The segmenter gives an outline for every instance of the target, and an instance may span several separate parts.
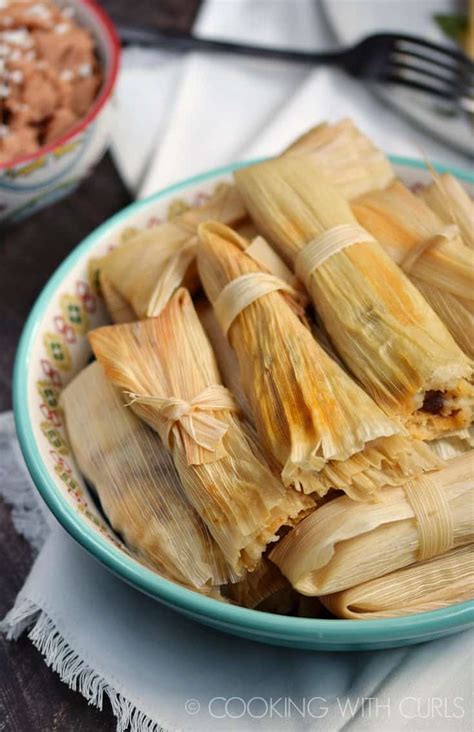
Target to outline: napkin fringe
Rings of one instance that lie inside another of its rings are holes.
[[[45,541],[49,532],[49,527],[42,510],[41,502],[37,496],[37,492],[25,468],[20,450],[16,440],[15,424],[12,412],[5,412],[0,415],[0,495],[11,508],[11,518],[16,532],[27,540],[35,556]]]
[[[29,627],[28,637],[44,658],[46,665],[58,674],[62,682],[68,685],[72,690],[77,691],[91,704],[102,711],[104,696],[109,699],[113,713],[117,720],[117,732],[167,732],[164,728],[139,709],[106,681],[70,646],[47,613],[27,597],[18,597],[14,606],[0,623],[0,632],[4,634],[8,640],[16,640]]]

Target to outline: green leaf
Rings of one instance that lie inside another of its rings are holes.
[[[466,15],[457,14],[455,15],[447,15],[441,14],[434,16],[434,20],[445,35],[457,41],[462,40],[462,35],[468,31],[468,20]]]

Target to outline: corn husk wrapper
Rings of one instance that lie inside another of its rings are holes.
[[[234,395],[247,421],[252,424],[254,423],[253,417],[253,413],[242,386],[240,375],[240,369],[236,353],[224,335],[217,320],[211,304],[204,296],[195,302],[196,310],[203,328],[209,340],[215,355],[218,367],[223,383]]]
[[[338,123],[320,125],[307,133],[288,149],[308,156],[347,199],[354,199],[352,209],[357,219],[379,242],[396,263],[403,268],[444,323],[462,350],[472,358],[474,354],[474,262],[472,252],[464,246],[458,227],[447,233],[446,223],[457,221],[473,236],[474,224],[474,207],[461,185],[449,175],[447,179],[447,186],[452,188],[452,195],[459,199],[462,214],[456,220],[453,211],[451,217],[439,216],[400,182],[394,180],[394,172],[387,158],[348,119]],[[433,171],[435,178],[433,197],[439,196],[443,206],[447,206],[447,196],[443,190],[442,177]],[[357,180],[357,185],[351,187],[347,182]],[[444,228],[444,236],[438,236]]]
[[[313,507],[312,500],[286,488],[270,470],[249,428],[232,407],[211,410],[206,406],[194,408],[190,403],[210,388],[221,383],[214,355],[197,316],[188,291],[178,290],[159,317],[127,325],[108,326],[94,331],[89,335],[95,354],[104,367],[108,378],[121,389],[134,394],[131,405],[136,414],[158,432],[171,452],[187,498],[204,521],[233,571],[240,576],[257,565],[267,544],[276,540],[276,532],[282,525],[291,524]],[[168,417],[158,404],[157,399],[187,404],[190,409],[181,418]]]
[[[456,344],[444,325],[419,292],[376,241],[356,242],[328,258],[308,276],[307,286],[314,304],[337,351],[353,374],[386,413],[402,420],[414,435],[422,439],[434,439],[454,430],[466,428],[471,422],[474,399],[472,365]],[[294,263],[299,252],[314,239],[340,225],[356,225],[356,219],[341,194],[320,175],[312,162],[300,157],[287,156],[236,171],[235,177],[246,206],[260,229],[275,245],[285,261]],[[433,411],[433,392],[439,407]]]
[[[134,311],[127,301],[114,286],[106,275],[102,271],[99,275],[100,290],[112,322],[117,323],[124,323],[136,321],[136,316]]]
[[[320,172],[330,180],[340,191],[345,198],[350,199],[372,190],[381,189],[388,185],[395,177],[394,170],[386,157],[354,124],[350,119],[344,119],[334,124],[323,123],[311,129],[295,141],[284,151],[283,155],[294,154],[301,155],[313,161]]]
[[[234,575],[226,565],[223,556],[198,515],[186,499],[172,460],[157,435],[126,408],[119,391],[107,380],[100,363],[94,362],[83,370],[63,391],[61,401],[65,414],[68,433],[78,467],[97,492],[103,509],[111,524],[137,556],[149,566],[165,576],[184,585],[208,592],[211,587],[234,579]]]
[[[419,189],[417,193],[440,218],[446,224],[457,224],[466,245],[472,249],[474,245],[474,203],[460,182],[452,175],[448,173],[439,174],[433,170],[434,182],[430,185]]]
[[[400,182],[396,182],[383,191],[374,191],[358,198],[352,204],[352,209],[357,219],[380,243],[391,257],[407,274],[445,324],[462,350],[472,358],[474,354],[474,252],[464,245],[457,226],[447,226],[425,203],[422,199],[418,198]]]
[[[244,579],[239,582],[229,585],[223,589],[224,595],[239,605],[248,608],[283,614],[289,611],[295,602],[295,592],[291,585],[274,564],[264,557],[254,571],[248,573]]]
[[[307,493],[315,492],[322,497],[331,487],[343,490],[353,498],[367,501],[382,485],[403,483],[406,475],[416,475],[439,466],[425,445],[402,435],[399,424],[387,417],[368,396],[318,344],[289,304],[287,295],[274,292],[262,296],[239,313],[229,328],[229,339],[239,361],[242,386],[252,409],[257,430],[263,445],[280,464],[283,482]],[[239,276],[261,271],[256,263],[246,255],[238,244],[238,238],[232,230],[220,224],[209,223],[199,227],[200,245],[198,256],[199,273],[209,300],[214,303],[222,289]]]
[[[339,618],[362,620],[405,616],[410,614],[440,609],[474,598],[474,545],[470,544],[453,550],[444,555],[400,569],[387,575],[337,593],[320,598],[326,608]]]
[[[319,508],[286,535],[270,553],[270,557],[297,590],[303,594],[320,596],[340,591],[382,576],[418,561],[420,542],[420,526],[403,486],[381,489],[379,503],[359,504],[344,496],[333,500]],[[448,502],[452,525],[452,546],[444,551],[474,542],[474,452],[472,451],[448,462],[445,468],[429,476],[442,490]],[[419,489],[423,490],[424,484],[420,482]]]
[[[235,223],[246,218],[246,213],[239,195],[234,186],[224,185],[219,187],[211,198],[205,205],[190,209],[166,222],[128,236],[124,243],[102,258],[93,260],[91,264],[92,271],[99,270],[99,278],[102,283],[104,277],[129,306],[137,319],[159,314],[175,290],[183,284],[191,289],[196,289],[199,285],[193,265],[197,241],[196,230],[200,222],[212,218],[228,223]],[[115,310],[111,310],[111,316],[114,320]],[[106,292],[106,304],[109,305],[109,299]]]
[[[449,460],[462,454],[474,448],[474,425],[466,429],[457,431],[438,440],[433,441],[429,443],[430,448],[443,460]]]

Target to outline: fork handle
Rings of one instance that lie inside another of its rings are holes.
[[[214,53],[223,53],[254,57],[292,61],[302,63],[337,63],[340,57],[340,52],[314,52],[298,51],[289,49],[265,47],[224,41],[200,38],[187,33],[127,25],[118,27],[119,36],[123,45],[138,45],[155,47],[171,51],[186,52],[199,50]]]

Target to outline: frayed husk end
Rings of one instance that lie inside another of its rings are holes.
[[[424,442],[401,435],[392,435],[369,442],[359,453],[342,462],[331,460],[318,476],[324,487],[324,495],[330,487],[341,489],[352,499],[358,501],[380,501],[379,491],[384,487],[401,485],[408,479],[442,468],[445,462],[439,457],[435,457]]]

